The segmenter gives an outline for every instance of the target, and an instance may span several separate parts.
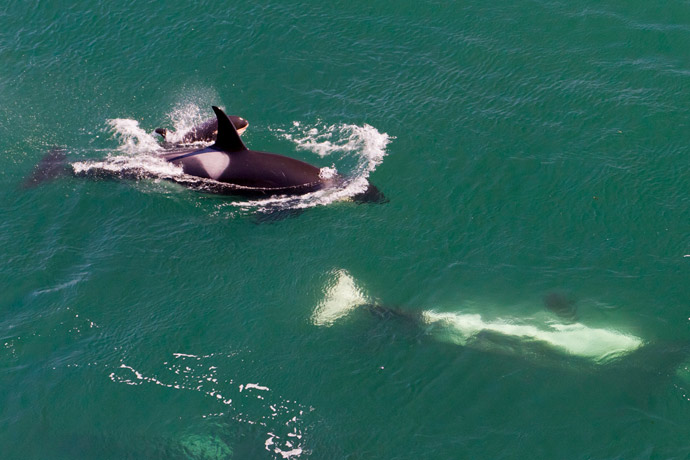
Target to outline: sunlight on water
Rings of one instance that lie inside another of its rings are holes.
[[[203,418],[221,418],[229,415],[233,420],[262,428],[265,436],[265,447],[269,452],[279,455],[283,458],[298,458],[304,450],[304,428],[303,420],[309,409],[303,407],[298,403],[276,396],[269,387],[253,382],[237,383],[237,377],[223,376],[224,363],[229,358],[236,358],[236,355],[197,355],[182,353],[174,353],[171,359],[163,363],[168,372],[161,374],[148,373],[134,368],[123,361],[118,368],[108,375],[113,382],[133,386],[149,384],[159,386],[174,391],[197,392],[217,402],[218,411],[203,416]],[[206,445],[199,445],[197,438],[193,447],[206,450]]]

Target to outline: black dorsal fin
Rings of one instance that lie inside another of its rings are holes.
[[[247,150],[247,148],[242,141],[233,124],[223,110],[213,105],[212,107],[217,117],[218,125],[218,129],[216,141],[212,147],[218,150],[229,152],[235,152]]]

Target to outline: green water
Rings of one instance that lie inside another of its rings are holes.
[[[687,458],[690,453],[690,282],[688,147],[690,143],[690,2],[677,0],[656,4],[641,1],[359,2],[90,2],[80,0],[63,7],[54,2],[12,1],[0,7],[0,440],[2,459],[396,459],[501,458],[628,459]],[[66,177],[28,189],[21,185],[50,147],[65,146],[70,164],[137,164],[152,156],[149,132],[210,116],[214,104],[251,122],[243,138],[250,148],[277,152],[374,183],[389,202],[358,204],[331,195],[280,202],[281,213],[262,218],[275,204],[202,194],[166,180]],[[576,340],[598,345],[597,330],[641,341],[610,359],[594,359],[557,344],[576,327]],[[571,300],[577,310],[575,327],[545,309],[543,298],[552,292]],[[347,304],[352,308],[329,323],[318,320],[319,307]],[[420,320],[430,310],[463,320],[440,328]],[[374,314],[360,302],[392,308],[399,314]],[[505,331],[536,330],[532,337]]]

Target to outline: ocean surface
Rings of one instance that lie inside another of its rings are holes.
[[[690,1],[380,1],[96,1],[47,2],[8,0],[0,10],[0,459],[18,459],[687,459],[690,454]],[[281,153],[348,178],[342,186],[298,197],[244,198],[190,191],[181,172],[156,158],[165,148],[153,131],[162,126],[178,136],[212,115],[212,104],[250,121],[242,140],[252,149]],[[28,180],[43,157],[54,148],[65,149],[66,173],[37,184]],[[350,199],[369,182],[387,197],[383,203],[360,203]]]

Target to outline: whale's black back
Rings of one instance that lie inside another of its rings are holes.
[[[214,106],[218,124],[218,132],[215,144],[205,149],[167,154],[165,156],[166,160],[181,166],[186,174],[203,178],[207,178],[241,187],[273,191],[277,193],[296,194],[305,193],[320,188],[322,181],[319,168],[302,161],[281,155],[250,150],[246,147],[233,124],[222,110]]]

